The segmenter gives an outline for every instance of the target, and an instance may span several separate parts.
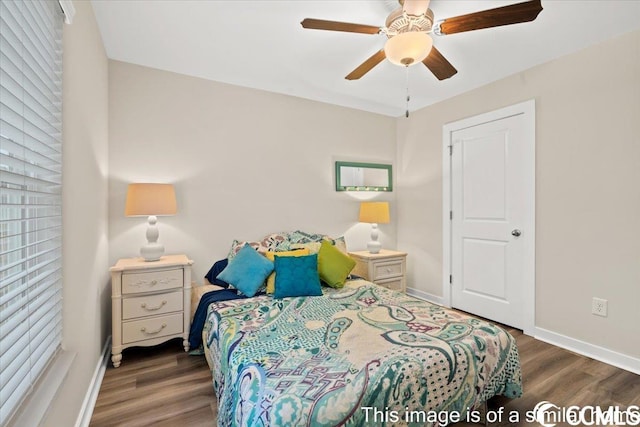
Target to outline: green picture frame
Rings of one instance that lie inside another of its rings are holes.
[[[393,191],[393,185],[392,164],[365,163],[359,162],[335,161],[335,173],[336,191],[361,191],[384,192],[389,192]]]

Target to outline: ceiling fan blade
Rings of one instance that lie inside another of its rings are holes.
[[[351,73],[344,78],[350,80],[356,80],[360,78],[386,58],[385,52],[382,48],[365,61],[355,69]]]
[[[347,32],[369,34],[377,34],[381,31],[380,27],[368,25],[332,21],[309,18],[305,18],[301,23],[302,27],[306,29],[310,29],[325,30]]]
[[[541,4],[541,0],[533,0],[525,2],[468,14],[446,19],[440,23],[440,33],[445,35],[507,25],[533,21],[543,9]]]
[[[447,59],[433,46],[432,49],[428,56],[422,61],[429,70],[435,75],[438,80],[443,80],[447,79],[451,77],[457,73],[457,71]]]

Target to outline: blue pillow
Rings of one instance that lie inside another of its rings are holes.
[[[228,259],[226,258],[215,262],[209,271],[205,276],[209,283],[220,286],[224,288],[228,288],[229,284],[219,279],[218,280],[218,275],[227,267],[228,263]]]
[[[251,297],[256,294],[274,268],[274,263],[259,253],[249,245],[245,244],[227,266],[218,276],[218,278],[232,285],[246,296]]]
[[[287,297],[308,296],[321,296],[322,292],[319,278],[318,269],[317,254],[295,257],[279,257],[276,252],[274,261],[276,274],[275,279],[275,287],[274,298],[279,299]]]

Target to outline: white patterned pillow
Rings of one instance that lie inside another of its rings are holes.
[[[241,248],[246,244],[248,244],[260,253],[264,255],[268,251],[284,251],[289,250],[288,233],[273,233],[264,237],[259,241],[248,241],[234,240],[227,257],[230,262],[233,259]]]
[[[288,239],[292,244],[298,243],[320,242],[324,236],[320,234],[309,233],[297,230],[289,234]]]
[[[342,252],[347,253],[346,243],[343,236],[335,238],[325,235],[305,232],[297,230],[291,233],[283,232],[270,234],[264,237],[259,241],[246,241],[234,240],[227,257],[230,262],[241,248],[246,244],[248,244],[260,253],[264,255],[267,251],[277,252],[303,248],[308,248],[311,253],[318,253],[322,240],[328,240]]]
[[[262,242],[254,241],[245,241],[233,240],[230,250],[227,256],[228,260],[231,261],[245,244],[248,244],[258,252],[262,254],[268,251],[267,247],[262,246]]]
[[[345,236],[341,236],[336,238],[332,238],[328,236],[325,236],[326,239],[332,242],[333,245],[342,252],[346,254],[347,254],[347,250],[346,241],[344,237]]]
[[[291,250],[296,249],[309,249],[311,254],[318,253],[320,249],[321,245],[321,241],[312,241],[314,242],[300,243],[291,243],[290,248]],[[328,236],[323,236],[323,240],[327,240],[339,250],[344,253],[347,254],[346,242],[343,236],[334,239]]]
[[[309,242],[307,243],[292,243],[290,246],[291,250],[306,249],[308,249],[310,254],[317,254],[319,251],[321,246],[321,242]]]
[[[290,248],[289,234],[284,232],[280,233],[276,233],[270,234],[264,237],[261,241],[261,246],[268,248],[269,251],[288,251]]]

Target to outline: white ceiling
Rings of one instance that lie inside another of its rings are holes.
[[[383,26],[387,14],[398,4],[393,0],[323,0],[254,1],[188,0],[92,0],[108,58],[217,81],[310,99],[396,117],[404,114],[406,106],[407,76],[411,96],[410,111],[418,109],[621,34],[640,28],[640,0],[542,0],[543,10],[534,22],[444,36],[434,36],[434,45],[458,70],[458,74],[445,81],[438,81],[421,63],[406,70],[384,61],[359,80],[347,81],[343,77],[385,44],[386,36],[301,29],[300,22],[305,17]],[[430,5],[436,20],[520,2],[488,0],[432,0]]]

